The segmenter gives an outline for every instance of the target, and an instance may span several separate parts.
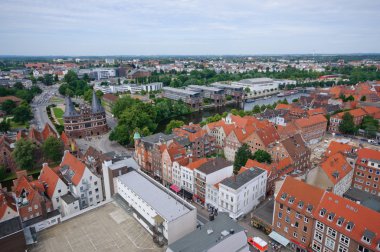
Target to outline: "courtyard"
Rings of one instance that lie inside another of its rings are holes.
[[[148,251],[152,252],[157,251],[164,251],[164,248],[160,248],[154,243],[150,234],[130,215],[114,201],[113,201],[88,212],[61,223],[38,233],[38,243],[30,247],[30,251],[35,252],[46,252],[55,251],[53,252],[74,251],[82,252],[91,251],[105,251],[109,252],[130,251]]]

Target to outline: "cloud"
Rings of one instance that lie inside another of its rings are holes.
[[[121,54],[204,54],[297,53],[319,52],[324,53],[365,52],[380,52],[379,43],[380,34],[378,9],[380,9],[380,1],[365,0],[357,1],[333,0],[314,1],[308,0],[217,0],[141,0],[137,1],[125,0],[90,0],[84,1],[62,0],[1,0],[0,5],[0,40],[2,44],[0,54],[52,55],[53,54],[88,55]]]

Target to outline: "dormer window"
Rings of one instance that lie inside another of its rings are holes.
[[[303,208],[304,203],[301,201],[298,203],[298,207],[300,208]]]
[[[286,199],[287,195],[288,194],[284,193],[281,195],[281,199],[284,200]]]
[[[320,216],[322,216],[322,218],[325,214],[326,212],[326,208],[325,210],[324,208],[320,210]]]
[[[371,244],[371,240],[375,237],[375,233],[367,229],[366,229],[363,234],[362,239],[362,241],[368,244]]]
[[[344,219],[342,218],[338,218],[337,223],[338,226],[342,226]]]
[[[348,222],[346,226],[346,230],[351,231],[353,228],[354,227],[354,223],[352,222]]]
[[[332,221],[335,215],[334,213],[329,213],[328,216],[328,220],[331,221]]]
[[[289,199],[289,203],[292,204],[294,203],[294,197],[290,197]]]
[[[309,213],[311,213],[311,212],[313,208],[313,206],[312,205],[308,205],[307,209],[305,210]]]

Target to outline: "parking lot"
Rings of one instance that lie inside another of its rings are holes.
[[[164,251],[164,249],[157,247],[154,243],[150,234],[131,216],[115,202],[111,202],[100,207],[90,211],[72,219],[66,221],[48,229],[38,233],[38,243],[31,247],[29,251],[36,252],[45,252],[76,251],[80,252],[91,251],[105,251],[109,252],[118,251]]]

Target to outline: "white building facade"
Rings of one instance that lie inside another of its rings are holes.
[[[222,212],[228,212],[230,217],[236,219],[243,215],[247,214],[256,206],[265,199],[266,188],[267,180],[267,171],[258,168],[252,169],[247,170],[242,173],[224,180],[219,183],[219,205],[218,209]]]

